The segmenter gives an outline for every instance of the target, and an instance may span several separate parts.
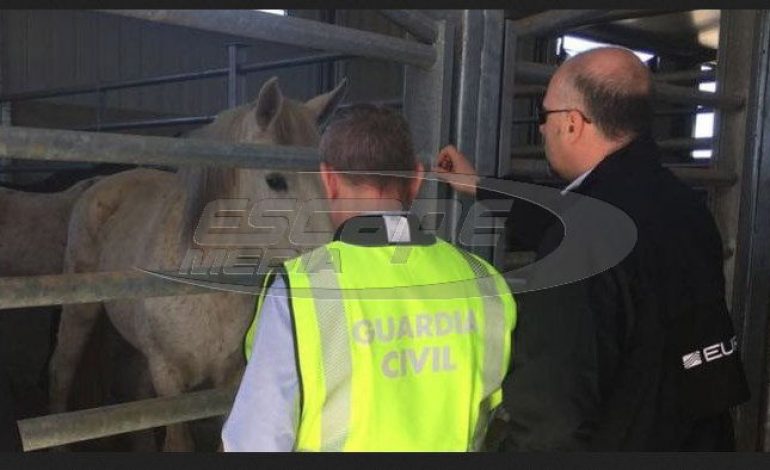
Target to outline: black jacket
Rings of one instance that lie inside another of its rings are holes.
[[[16,409],[14,405],[14,392],[11,383],[10,378],[2,364],[0,364],[0,452],[7,452],[11,451],[18,452],[22,451],[22,446],[17,425],[17,416]]]
[[[511,416],[511,428],[505,444],[505,450],[561,449],[624,450],[730,450],[734,445],[728,408],[748,399],[748,390],[738,352],[731,354],[734,332],[724,298],[722,243],[713,218],[697,194],[660,165],[658,148],[650,137],[641,137],[605,159],[593,170],[575,192],[608,202],[630,216],[637,226],[638,241],[631,253],[615,267],[585,280],[558,287],[517,295],[518,313],[511,372],[504,386],[504,404]],[[511,241],[536,246],[540,258],[558,246],[565,230],[555,218],[516,199],[510,214]]]

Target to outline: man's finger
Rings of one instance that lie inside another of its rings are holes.
[[[445,171],[450,172],[452,172],[454,166],[452,161],[451,158],[445,157],[446,158],[441,158],[438,163],[438,166]]]

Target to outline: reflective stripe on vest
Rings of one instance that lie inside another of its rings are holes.
[[[479,450],[491,412],[501,401],[501,384],[510,359],[510,335],[515,323],[515,304],[505,281],[488,263],[439,239],[432,245],[364,247],[336,241],[285,263],[291,292],[303,401],[296,442],[297,450],[454,451]]]

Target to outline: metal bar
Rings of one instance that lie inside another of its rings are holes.
[[[448,143],[451,118],[451,108],[455,38],[453,22],[442,20],[437,22],[438,34],[435,46],[437,53],[437,60],[430,69],[407,65],[404,69],[403,107],[402,111],[407,118],[414,141],[414,149],[427,169],[431,167],[433,158],[441,147]],[[435,181],[426,181],[421,188],[419,198],[437,200],[447,196]],[[449,224],[443,224],[439,234],[444,238],[448,238],[446,230]],[[434,207],[445,214],[447,207],[439,207],[437,202]]]
[[[293,17],[280,17],[262,12],[246,10],[97,10],[104,12],[133,18],[253,39],[275,42],[303,47],[354,54],[369,58],[393,61],[417,66],[425,69],[430,68],[436,59],[436,52],[433,47],[416,42],[374,33]]]
[[[224,77],[229,73],[227,67],[194,72],[190,72],[131,80],[107,82],[95,85],[60,88],[0,95],[0,102],[9,101],[20,101],[81,94],[123,89],[211,78]],[[245,74],[261,71],[313,64],[323,62],[349,59],[355,56],[347,54],[326,53],[302,57],[265,62],[254,63],[241,66],[240,71]]]
[[[744,98],[737,94],[724,92],[720,93],[706,92],[691,88],[672,85],[657,81],[654,85],[655,99],[659,101],[719,107],[732,110],[738,109],[744,105]],[[516,76],[524,82],[546,83],[555,71],[557,67],[549,65],[523,61],[516,64]]]
[[[664,164],[664,166],[668,168],[678,177],[689,184],[698,187],[728,187],[734,185],[737,180],[737,175],[707,167]],[[543,159],[523,158],[514,158],[511,163],[511,169],[513,174],[538,179],[547,179],[554,178],[549,170],[547,162]]]
[[[22,165],[16,165],[9,167],[0,167],[0,173],[42,173],[68,171],[83,171],[95,169],[95,165],[85,164],[74,164],[72,165],[42,165],[38,166]]]
[[[368,102],[376,106],[387,107],[397,109],[402,109],[404,105],[402,99],[395,99],[391,100],[377,100]],[[345,103],[338,106],[338,107],[343,109],[355,105],[355,103]]]
[[[236,392],[235,387],[196,392],[170,397],[156,398],[109,406],[19,420],[18,427],[24,452],[53,447],[130,432],[224,415],[229,412]]]
[[[103,116],[105,109],[106,98],[104,90],[98,90],[97,93],[96,119],[96,124],[95,126],[97,130],[102,130],[102,122]]]
[[[235,44],[230,44],[227,46],[228,58],[227,93],[227,108],[236,108],[238,103],[237,89],[238,85],[237,81],[238,73],[237,66],[238,68],[238,46]]]
[[[185,283],[171,281],[139,271],[123,271],[121,272],[75,273],[66,274],[14,277],[0,277],[0,309],[4,309],[82,303],[98,302],[110,300],[212,293],[212,289]]]
[[[244,65],[240,67],[241,72],[245,74],[249,73],[289,67],[308,65],[317,63],[351,59],[356,55],[333,53],[323,53],[299,58],[285,59],[268,62],[256,63]]]
[[[685,109],[671,110],[673,109],[656,111],[654,113],[654,117],[662,116],[660,117],[683,116],[691,116],[709,111],[707,108],[705,109]],[[531,125],[538,122],[537,117],[529,116],[531,117],[515,119],[510,122],[513,125]]]
[[[661,148],[667,150],[700,150],[711,149],[713,144],[712,138],[676,138],[657,141],[657,145]],[[518,158],[544,155],[544,150],[542,146],[532,145],[527,146],[515,147],[511,149],[511,154]]]
[[[556,66],[526,61],[516,61],[515,67],[515,71],[517,82],[522,82],[540,84],[547,84],[553,74],[557,68]]]
[[[504,23],[503,10],[462,10],[462,26],[459,70],[455,124],[455,144],[461,152],[473,156],[475,169],[480,175],[496,177],[498,165],[498,127],[489,123],[498,123],[500,101]],[[455,193],[451,203],[452,208],[447,216],[453,242],[458,242],[459,228],[458,222],[468,217],[471,199]],[[464,247],[492,262],[494,253],[491,247],[483,246],[474,246],[466,241]]]
[[[732,93],[714,93],[701,91],[696,89],[666,84],[658,82],[654,84],[654,95],[656,100],[666,102],[710,106],[730,110],[740,109],[744,105],[745,101],[742,96]]]
[[[626,19],[634,19],[657,16],[680,12],[688,12],[692,10],[684,9],[663,9],[659,10],[653,9],[628,9],[624,10],[609,10],[600,18],[600,22],[603,23],[618,21]]]
[[[530,86],[520,86],[515,84],[515,67],[518,38],[513,28],[512,21],[506,19],[504,27],[503,58],[503,68],[501,82],[501,103],[500,107],[498,155],[498,176],[507,174],[510,170],[510,159],[502,157],[510,153],[513,129],[514,115],[514,97],[531,96],[545,93],[545,86],[538,85]]]
[[[413,10],[378,10],[381,14],[404,29],[418,40],[428,44],[433,44],[437,36],[437,29],[434,20],[419,11]]]
[[[604,23],[633,18],[639,18],[649,16],[656,16],[671,13],[680,10],[627,9],[629,10],[550,10],[513,21],[512,25],[516,35],[521,36],[543,36],[563,32],[572,28],[583,27],[599,23]]]
[[[189,72],[138,79],[121,81],[107,82],[101,84],[70,87],[65,87],[8,94],[0,96],[0,101],[22,101],[55,97],[83,94],[122,89],[187,81],[225,76],[227,73],[227,68],[219,68],[194,72]]]
[[[770,121],[770,52],[767,47],[770,42],[770,13],[766,10],[721,10],[717,69],[717,88],[748,90],[747,108],[736,113],[716,113],[715,118],[715,166],[722,171],[731,171],[742,176],[740,184],[714,192],[713,210],[727,250],[735,254],[725,261],[727,299],[737,334],[739,347],[751,395],[748,401],[735,409],[735,432],[737,451],[770,451],[770,410],[768,384],[768,332],[770,309],[770,204]]]
[[[513,88],[513,92],[515,97],[524,97],[531,96],[544,95],[546,91],[547,87],[544,85],[515,85]]]
[[[99,162],[180,166],[190,165],[259,168],[268,168],[278,170],[317,170],[319,158],[316,148],[237,143],[227,143],[198,139],[184,139],[150,136],[138,136],[122,134],[97,133],[17,127],[0,128],[0,158],[18,158],[48,161]]]
[[[716,71],[712,69],[713,70],[693,70],[658,73],[654,75],[654,79],[660,82],[680,82],[684,81],[691,82],[689,81],[706,82],[716,80]]]
[[[143,120],[120,122],[110,123],[99,126],[91,126],[73,129],[77,131],[109,131],[131,129],[139,129],[148,128],[167,127],[181,125],[187,125],[208,124],[214,120],[217,116],[194,116],[192,117],[170,118],[165,118],[149,120]]]
[[[548,10],[543,12],[513,21],[512,26],[515,34],[519,36],[544,35],[562,30],[573,26],[590,24],[599,20],[608,12],[605,10]]]
[[[234,108],[241,104],[242,96],[242,89],[239,77],[240,72],[239,65],[239,50],[245,45],[238,43],[232,43],[227,46],[228,57],[227,92],[227,108]]]
[[[631,49],[645,51],[666,57],[671,57],[675,60],[690,63],[701,63],[713,61],[716,57],[716,50],[699,44],[695,41],[678,41],[657,31],[644,32],[631,26],[620,23],[605,23],[588,28],[569,31],[570,35],[580,38],[617,45]]]

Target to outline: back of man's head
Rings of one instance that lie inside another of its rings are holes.
[[[404,177],[370,174],[379,172],[397,172],[406,175],[415,170],[417,162],[408,125],[403,116],[395,111],[369,104],[357,104],[338,110],[332,118],[322,136],[319,148],[321,160],[335,171],[352,173],[343,173],[343,177],[353,185],[367,184],[381,189],[392,188],[401,194],[409,185],[409,179]],[[368,174],[355,174],[355,172],[371,172]]]
[[[629,50],[617,47],[604,47],[590,50],[576,55],[563,64],[560,69],[568,89],[574,92],[573,100],[582,107],[604,137],[611,141],[627,140],[649,131],[652,123],[652,78],[649,70],[639,58]]]

